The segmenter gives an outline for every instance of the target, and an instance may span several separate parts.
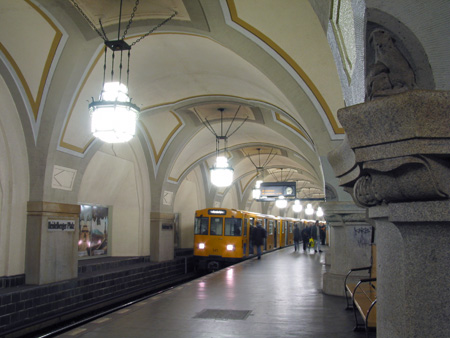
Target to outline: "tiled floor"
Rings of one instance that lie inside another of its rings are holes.
[[[325,253],[315,253],[294,252],[293,248],[289,247],[272,253],[263,255],[261,260],[251,259],[234,266],[203,277],[95,320],[61,335],[59,337],[107,338],[145,337],[275,337],[342,338],[365,337],[365,332],[353,332],[354,322],[353,313],[345,310],[345,299],[322,294],[322,275],[326,270]]]

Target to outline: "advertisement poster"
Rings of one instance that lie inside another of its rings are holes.
[[[81,205],[80,220],[79,224],[80,230],[79,228],[78,254],[79,257],[100,256],[107,255],[108,233],[108,208],[99,206],[85,205]]]

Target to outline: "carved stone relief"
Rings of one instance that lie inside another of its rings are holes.
[[[366,81],[366,100],[372,100],[378,98],[400,93],[409,90],[416,88],[415,74],[407,60],[396,46],[396,41],[392,34],[385,29],[377,28],[370,33],[369,40],[369,45],[374,56],[374,63],[368,66]]]

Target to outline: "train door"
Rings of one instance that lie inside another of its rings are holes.
[[[263,228],[265,229],[266,233],[266,238],[264,240],[264,251],[268,250],[267,249],[267,238],[268,234],[267,227],[267,219],[265,219],[267,218],[263,219]]]
[[[244,214],[244,220],[243,237],[243,255],[246,256],[250,253],[247,252],[248,242],[248,220]]]
[[[285,235],[285,243],[284,243],[286,247],[288,244],[288,222],[286,221],[283,222],[283,227]]]
[[[277,248],[277,239],[278,235],[277,228],[278,228],[277,223],[278,223],[277,220],[274,220],[274,248]]]
[[[253,255],[254,254],[253,239],[253,234],[255,223],[255,218],[253,217],[249,217],[249,255]]]

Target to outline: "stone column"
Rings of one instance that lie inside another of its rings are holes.
[[[175,215],[171,214],[156,212],[152,212],[150,216],[150,241],[151,239],[150,245],[151,261],[158,262],[170,260],[174,260],[174,223]]]
[[[443,92],[418,90],[390,96],[340,110],[337,115],[347,134],[344,145],[333,154],[333,158],[338,158],[347,163],[345,173],[341,175],[341,185],[351,192],[356,203],[367,208],[369,217],[375,221],[375,241],[377,245],[377,336],[393,338],[426,337],[450,337],[450,290],[450,275],[448,271],[450,254],[448,248],[450,235],[450,92]],[[347,156],[350,149],[354,156]]]
[[[327,202],[321,204],[325,214],[325,218],[330,229],[330,245],[329,256],[326,261],[330,263],[330,270],[323,275],[323,292],[330,295],[344,296],[344,281],[347,274],[351,268],[370,266],[371,258],[372,226],[367,223],[366,218],[366,209],[357,206],[351,202]],[[352,282],[369,276],[367,271],[360,271],[362,272],[352,274]]]
[[[26,259],[25,264],[26,284],[46,284],[69,279],[77,277],[78,267],[77,242],[79,237],[79,224],[80,206],[76,205],[44,202],[28,202],[28,207],[26,245]]]
[[[449,289],[450,279],[449,269],[450,255],[448,248],[450,241],[450,201],[435,201],[429,202],[391,203],[386,206],[373,207],[369,209],[369,216],[376,220],[377,242],[377,259],[380,267],[377,271],[377,293],[378,297],[377,312],[377,329],[379,337],[450,337],[450,327],[448,319],[450,315],[450,293]]]

